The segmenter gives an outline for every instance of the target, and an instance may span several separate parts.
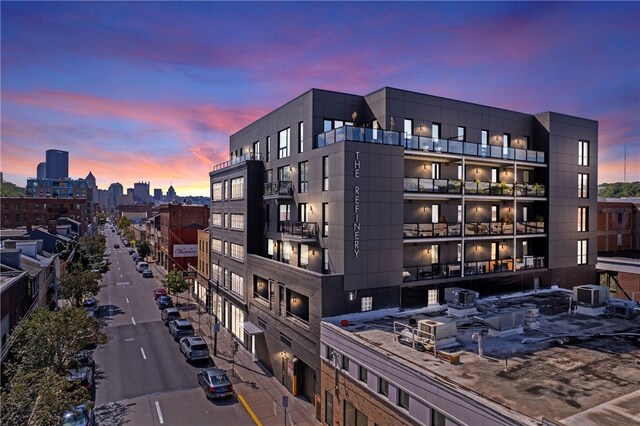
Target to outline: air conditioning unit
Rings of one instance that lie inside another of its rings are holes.
[[[473,291],[457,287],[451,287],[445,289],[445,301],[449,306],[466,307],[472,307],[476,306],[476,302],[480,293]]]
[[[424,337],[432,340],[435,336],[435,340],[439,341],[457,337],[457,327],[455,322],[448,322],[448,323],[427,319],[418,321],[418,333],[420,337]]]
[[[612,299],[607,304],[606,309],[606,313],[615,317],[627,319],[631,319],[635,318],[638,314],[638,303],[630,300]]]
[[[610,291],[609,287],[593,285],[583,285],[574,287],[574,297],[577,303],[586,306],[600,306],[605,304],[609,299]]]

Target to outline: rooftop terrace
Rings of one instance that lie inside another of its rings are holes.
[[[433,306],[413,311],[384,310],[324,319],[328,323],[351,334],[352,338],[391,359],[449,387],[453,386],[457,391],[491,409],[507,413],[509,417],[525,424],[537,424],[544,418],[565,425],[623,425],[640,424],[640,316],[630,320],[619,318],[569,313],[569,298],[573,293],[564,290],[554,289],[535,293],[479,299],[477,305],[478,314],[457,319],[446,315],[446,306]],[[394,330],[398,331],[398,323],[408,324],[410,320],[435,319],[455,322],[457,326],[456,346],[446,348],[446,352],[460,354],[460,364],[454,365],[434,357],[433,352],[421,352],[398,342]],[[487,323],[475,317],[495,313],[532,309],[540,310],[535,327],[525,325],[523,334],[514,334],[504,337],[491,337],[483,333],[483,357],[478,356],[478,344],[472,336],[488,330]],[[348,327],[340,325],[343,319],[349,319]]]

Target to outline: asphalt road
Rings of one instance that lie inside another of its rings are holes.
[[[100,305],[99,317],[104,323],[109,342],[95,351],[97,387],[96,400],[96,420],[99,425],[201,425],[248,426],[254,424],[249,415],[237,399],[214,402],[207,400],[196,379],[197,371],[213,364],[211,360],[194,363],[187,363],[163,322],[152,295],[152,289],[161,286],[159,278],[143,278],[135,269],[135,264],[115,232],[107,231],[107,251],[111,264],[110,271],[103,276],[99,297]],[[114,250],[114,244],[119,244],[121,248]]]

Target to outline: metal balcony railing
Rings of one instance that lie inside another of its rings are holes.
[[[264,184],[264,196],[292,196],[293,192],[292,181],[276,181],[274,182],[269,182]]]
[[[303,239],[317,239],[318,233],[318,227],[316,222],[304,222],[282,221],[280,224],[280,232],[287,235]]]
[[[545,223],[542,221],[519,221],[516,225],[516,234],[530,234],[545,233]]]
[[[465,236],[484,235],[512,235],[514,228],[513,223],[499,222],[466,222],[465,225]]]
[[[446,223],[405,223],[403,226],[403,234],[404,238],[417,238],[440,237],[453,237],[461,235],[461,223],[455,223],[450,224]]]
[[[404,182],[404,192],[446,193],[457,194],[462,194],[462,181],[457,179],[435,179],[425,178],[405,177]]]
[[[229,160],[225,162],[218,164],[213,167],[213,171],[215,172],[240,163],[251,160],[262,160],[260,153],[247,153],[235,158]]]

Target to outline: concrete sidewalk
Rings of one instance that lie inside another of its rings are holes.
[[[229,331],[221,327],[217,337],[217,357],[214,353],[214,341],[211,326],[214,322],[213,316],[207,313],[198,314],[204,310],[193,298],[185,293],[181,295],[179,302],[185,303],[181,312],[182,317],[191,321],[196,333],[207,341],[213,362],[219,368],[224,369],[232,380],[236,393],[258,425],[270,426],[275,425],[285,425],[285,417],[282,405],[282,396],[288,396],[288,405],[286,413],[286,425],[313,426],[322,425],[315,418],[314,404],[297,397],[292,396],[282,384],[258,362],[253,360],[253,355],[240,344],[236,353],[234,367],[231,346],[233,337]],[[165,269],[154,263],[150,263],[158,278],[162,278],[166,273]]]

